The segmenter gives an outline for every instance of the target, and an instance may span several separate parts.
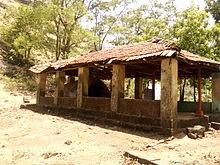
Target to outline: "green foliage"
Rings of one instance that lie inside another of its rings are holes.
[[[194,5],[191,6],[185,10],[177,14],[177,18],[172,28],[171,27],[171,32],[173,39],[181,48],[189,51],[193,53],[201,55],[201,56],[212,57],[211,50],[212,32],[210,28],[208,26],[209,24],[208,19],[208,15],[206,11],[200,9]]]
[[[175,0],[169,0],[164,3],[157,0],[148,0],[147,3],[136,8],[127,8],[133,0],[40,0],[28,5],[22,5],[17,8],[8,8],[5,13],[0,25],[0,53],[4,59],[13,64],[22,65],[31,65],[42,62],[51,62],[81,54],[92,49],[96,50],[102,50],[106,42],[116,45],[121,45],[151,39],[149,38],[158,37],[176,42],[180,47],[193,53],[220,61],[219,53],[220,47],[219,0],[206,0],[207,6],[207,11],[201,9],[193,4],[185,10],[180,12],[176,12]],[[11,73],[9,80],[16,85],[22,82],[30,89],[34,89],[36,86],[34,79],[29,77],[26,73],[19,72],[17,73]],[[215,25],[210,25],[209,20],[209,15],[206,11],[210,12],[216,21]],[[128,78],[125,85],[131,86],[133,91],[134,80]],[[133,97],[131,90],[126,88],[126,94],[129,98]],[[86,29],[83,21],[89,23]]]
[[[124,93],[125,97],[124,95],[125,98],[131,98],[129,99],[134,98],[135,88],[135,82],[134,78],[126,78],[125,81],[125,89]]]
[[[214,59],[218,61],[220,61],[220,24],[218,23],[216,23],[212,28],[212,36],[213,38],[212,43],[212,47],[211,52],[213,56]]]
[[[94,35],[96,38],[96,40],[93,40],[94,50],[102,50],[103,48],[104,43],[109,35],[111,35],[113,30],[117,25],[118,21],[122,14],[126,9],[127,6],[130,2],[130,0],[93,0],[95,1],[91,1],[91,3],[88,7],[88,12],[87,21],[90,23],[91,27],[91,31]]]
[[[12,66],[8,66],[6,70],[1,71],[1,79],[3,79],[6,83],[5,87],[10,90],[22,90],[35,91],[37,87],[36,79],[36,75],[32,75],[34,74],[32,73],[25,68],[16,67]]]
[[[215,23],[220,23],[220,0],[205,0],[206,4],[207,4],[207,8],[206,8],[208,12],[210,12],[215,20],[217,22]]]
[[[6,11],[1,30],[0,34],[4,42],[9,45],[9,53],[4,56],[6,60],[12,63],[23,65],[27,63],[32,63],[37,61],[40,59],[46,59],[41,55],[44,54],[48,56],[45,58],[50,60],[48,61],[56,61],[60,59],[64,59],[87,50],[90,48],[89,43],[92,36],[90,32],[82,27],[79,23],[80,19],[86,14],[86,9],[84,4],[80,1],[65,0],[61,1],[57,0],[44,0],[40,1],[37,1],[31,5],[21,5],[18,9],[14,8],[11,8]]]
[[[168,1],[164,4],[160,3],[156,0],[150,0],[148,5],[141,5],[139,8],[131,10],[122,15],[117,25],[114,29],[112,33],[115,37],[115,39],[110,42],[116,45],[127,44],[127,43],[140,41],[149,39],[155,37],[160,37],[165,39],[170,37],[169,28],[173,20],[174,19],[175,19],[176,8],[173,0]]]

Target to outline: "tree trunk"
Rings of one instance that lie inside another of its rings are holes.
[[[186,78],[184,78],[183,86],[182,89],[180,99],[181,102],[185,101],[184,100],[185,87],[186,83]]]
[[[129,77],[128,81],[128,85],[127,83],[126,90],[127,96],[128,98],[130,93],[129,90],[130,92],[130,87],[131,79]]]
[[[196,87],[195,76],[193,77],[193,81],[194,93],[194,102],[196,102]]]

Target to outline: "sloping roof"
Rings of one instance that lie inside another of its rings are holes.
[[[48,70],[54,70],[61,69],[67,67],[76,67],[81,65],[98,64],[104,65],[108,64],[121,63],[128,63],[132,61],[140,62],[140,61],[158,58],[176,57],[184,62],[189,63],[193,65],[196,63],[202,65],[212,65],[218,68],[220,67],[220,63],[191,53],[180,49],[176,44],[157,38],[155,38],[150,40],[132,44],[117,47],[100,51],[92,52],[83,54],[83,55],[65,60],[61,60],[54,63],[47,64],[43,65],[36,65],[30,68],[31,72],[38,73],[45,72]]]
[[[220,64],[220,62],[218,62],[214,60],[204,57],[197,55],[194,54],[185,50],[181,50],[180,53],[180,54],[179,58],[184,60],[187,61],[192,62],[196,62],[202,64],[211,64],[219,66]]]

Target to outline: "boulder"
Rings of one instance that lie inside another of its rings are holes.
[[[216,130],[220,130],[220,123],[216,122],[211,122],[211,127],[215,129]]]
[[[197,125],[193,127],[187,127],[186,130],[186,134],[187,134],[189,138],[195,139],[204,137],[205,135],[205,130],[206,130],[204,126]]]

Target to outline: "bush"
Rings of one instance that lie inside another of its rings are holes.
[[[5,86],[7,89],[12,90],[22,90],[35,91],[37,87],[36,78],[36,77],[33,73],[28,70],[28,68],[22,68],[15,66],[8,66],[2,73],[2,74],[1,78],[6,81]]]

